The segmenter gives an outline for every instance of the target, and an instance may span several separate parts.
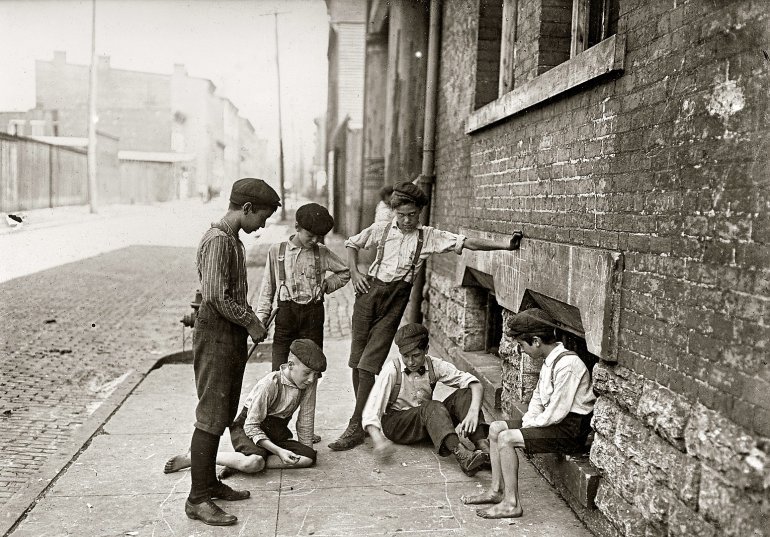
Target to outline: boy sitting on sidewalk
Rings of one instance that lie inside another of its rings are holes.
[[[239,416],[231,426],[231,437],[235,452],[218,453],[216,463],[226,467],[218,474],[221,480],[236,472],[257,473],[266,468],[305,468],[315,464],[317,453],[312,447],[315,411],[317,380],[326,369],[326,358],[319,346],[309,339],[298,339],[291,343],[289,361],[261,379],[252,389]],[[171,473],[190,466],[190,452],[170,458],[165,464],[164,473]],[[293,439],[288,424],[298,407],[297,429],[298,441]]]
[[[363,426],[373,440],[375,455],[379,458],[387,458],[394,450],[393,442],[400,444],[412,444],[429,438],[433,443],[436,451],[441,457],[453,453],[463,472],[470,476],[475,474],[489,458],[481,449],[470,451],[461,442],[458,434],[468,438],[477,448],[484,448],[487,427],[484,423],[481,408],[483,387],[473,375],[460,371],[452,364],[427,355],[429,339],[428,331],[422,324],[412,323],[400,328],[395,335],[395,342],[399,348],[401,359],[395,358],[384,366],[374,385],[363,414]],[[442,402],[431,399],[436,382],[458,388]]]
[[[522,448],[528,453],[573,453],[582,449],[591,430],[591,420],[595,397],[592,391],[590,373],[580,358],[574,352],[566,350],[561,342],[557,341],[555,321],[542,309],[532,308],[519,313],[509,321],[507,334],[516,340],[522,351],[535,359],[545,359],[539,375],[539,379],[528,408],[521,420],[499,421],[491,423],[489,432],[492,479],[490,490],[460,498],[466,504],[497,504],[489,508],[477,510],[477,515],[484,518],[519,518],[523,513],[518,490],[518,457],[515,448]]]

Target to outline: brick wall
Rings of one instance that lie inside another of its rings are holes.
[[[473,107],[473,88],[467,79],[475,64],[478,11],[458,0],[444,3],[433,225],[454,231],[462,227],[504,234],[521,225],[530,238],[618,251],[626,257],[621,294],[618,364],[602,362],[593,371],[599,398],[594,425],[597,433],[590,460],[604,472],[596,504],[603,515],[624,535],[763,535],[762,516],[769,511],[770,368],[767,362],[770,341],[768,176],[768,65],[762,44],[768,41],[768,11],[762,3],[653,2],[619,1],[617,29],[626,40],[625,73],[616,79],[599,80],[468,136],[463,125]],[[473,304],[474,291],[454,286],[455,258],[445,256],[429,264],[426,317],[444,346],[463,344],[463,316],[450,313],[455,304]],[[540,17],[553,2],[520,1],[516,86],[538,73]],[[516,399],[510,376],[520,364],[507,364],[504,374],[508,406]]]

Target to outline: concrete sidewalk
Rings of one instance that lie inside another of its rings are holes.
[[[274,536],[389,535],[415,533],[430,535],[482,536],[510,534],[566,537],[590,535],[566,505],[527,461],[521,467],[521,487],[525,516],[519,519],[485,520],[476,516],[473,508],[460,503],[461,494],[489,485],[490,473],[484,470],[472,479],[463,475],[452,457],[437,457],[429,445],[400,446],[392,463],[380,466],[373,460],[370,441],[348,452],[334,453],[325,446],[342,432],[354,403],[346,362],[350,339],[342,337],[329,340],[324,347],[331,363],[318,392],[317,432],[323,436],[316,468],[297,470],[268,470],[256,476],[239,475],[227,481],[231,486],[252,490],[251,499],[221,504],[239,518],[237,526],[217,529],[186,518],[183,505],[190,485],[189,470],[164,475],[162,469],[166,458],[188,449],[196,400],[191,364],[165,365],[151,372],[106,424],[101,431],[10,534],[14,537],[77,535],[82,536],[110,536],[237,535]],[[244,396],[253,383],[269,371],[269,363],[249,363],[244,382]],[[220,449],[232,450],[226,433]]]

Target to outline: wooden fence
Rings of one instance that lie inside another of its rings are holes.
[[[10,212],[68,205],[79,205],[88,203],[87,176],[87,155],[84,149],[57,146],[27,138],[0,133],[0,212]]]

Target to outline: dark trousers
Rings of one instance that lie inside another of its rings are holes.
[[[225,429],[233,420],[237,414],[244,372],[247,360],[247,330],[243,327],[230,322],[224,318],[208,303],[203,302],[197,315],[193,337],[193,353],[195,380],[198,398],[195,427],[211,434],[221,436]]]
[[[432,400],[421,406],[405,410],[388,412],[382,418],[381,423],[383,432],[388,439],[399,444],[411,444],[430,439],[439,455],[446,456],[451,452],[444,444],[446,438],[452,434],[456,434],[455,427],[466,417],[472,398],[472,394],[469,388],[456,390],[443,401]],[[476,430],[469,438],[474,443],[488,436],[488,425],[484,423],[483,411],[479,411],[479,425]]]
[[[357,295],[355,301],[352,322],[352,339],[349,366],[365,370],[378,375],[386,359],[395,334],[407,305],[411,290],[411,283],[400,281],[386,283],[370,277],[370,289],[368,293]]]
[[[260,426],[271,441],[278,446],[291,451],[298,455],[308,457],[315,463],[317,458],[317,452],[312,448],[305,445],[294,439],[288,425],[291,418],[280,418],[273,416],[267,416]],[[247,436],[243,428],[248,412],[247,408],[243,407],[242,411],[230,427],[231,442],[235,451],[248,455],[258,455],[265,458],[272,454],[266,449],[254,443],[252,439]]]
[[[195,504],[211,497],[211,491],[217,483],[215,467],[219,438],[237,413],[244,371],[247,359],[247,329],[226,320],[205,300],[201,305],[196,319],[193,337],[193,350],[194,370],[198,402],[196,409],[195,431],[191,443],[191,488],[189,499]]]
[[[272,370],[277,371],[281,365],[287,361],[291,343],[297,339],[310,339],[323,348],[323,338],[325,315],[324,305],[323,301],[306,304],[301,304],[290,301],[279,301],[276,316],[272,352]]]

